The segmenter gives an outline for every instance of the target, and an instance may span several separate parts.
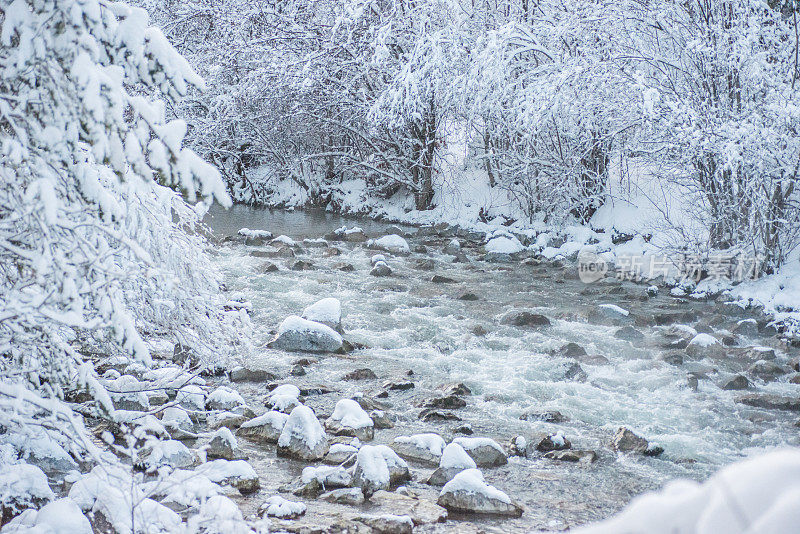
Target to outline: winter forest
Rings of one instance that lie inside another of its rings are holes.
[[[800,0],[0,0],[0,534],[545,532],[620,533],[792,533],[800,521],[800,140]]]

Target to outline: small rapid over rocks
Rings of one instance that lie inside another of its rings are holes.
[[[226,274],[229,298],[247,308],[259,332],[260,353],[243,358],[229,374],[208,381],[234,389],[258,416],[237,424],[237,452],[259,473],[260,489],[235,498],[245,515],[256,513],[262,503],[281,527],[294,532],[352,521],[383,533],[426,525],[425,530],[462,532],[466,523],[499,531],[562,530],[609,517],[637,495],[674,478],[706,479],[711,473],[757,449],[799,444],[800,382],[796,350],[779,338],[762,317],[720,300],[686,300],[657,289],[608,277],[592,284],[581,283],[575,264],[564,260],[549,261],[527,252],[523,236],[491,237],[446,227],[413,228],[344,218],[317,212],[273,212],[238,206],[227,212],[213,212],[208,221],[221,241],[214,257]],[[272,498],[279,493],[297,505]]]

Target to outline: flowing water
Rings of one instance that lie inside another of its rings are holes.
[[[370,257],[376,253],[360,243],[330,242],[342,255],[326,256],[323,249],[303,245],[296,258],[265,258],[252,255],[271,247],[249,247],[233,239],[216,248],[216,260],[225,274],[231,297],[249,302],[261,350],[244,364],[269,368],[284,382],[332,391],[306,399],[321,417],[330,414],[336,401],[360,393],[375,399],[387,381],[413,380],[415,387],[379,399],[398,420],[392,429],[376,431],[375,442],[389,444],[396,435],[436,431],[449,440],[460,426],[469,425],[476,436],[487,436],[505,445],[514,437],[561,430],[576,448],[596,450],[600,458],[592,464],[564,463],[547,459],[511,457],[507,466],[482,469],[488,481],[526,507],[521,519],[459,518],[427,529],[462,531],[470,524],[496,531],[559,530],[609,516],[636,495],[677,477],[701,480],[721,466],[768,447],[800,444],[793,413],[751,408],[735,402],[741,391],[723,391],[718,384],[731,373],[743,371],[751,362],[741,355],[748,346],[765,345],[775,348],[778,363],[795,356],[768,332],[736,337],[735,353],[679,362],[666,360],[669,326],[656,326],[656,316],[683,313],[682,323],[721,337],[748,315],[737,308],[717,302],[683,301],[662,290],[657,297],[647,298],[644,286],[612,279],[587,285],[578,280],[575,266],[485,263],[480,243],[461,239],[468,262],[456,262],[441,250],[452,239],[405,227],[411,247],[425,245],[428,252],[399,256],[385,254],[394,274],[383,279],[370,276]],[[346,355],[309,355],[276,351],[264,347],[282,319],[323,297],[337,297],[342,304],[345,339],[365,346]],[[387,234],[390,225],[311,211],[269,211],[237,206],[227,211],[215,210],[206,219],[218,237],[234,236],[240,228],[263,229],[298,240],[319,238],[342,225],[360,226],[370,238]],[[248,512],[283,485],[297,477],[304,464],[276,458],[274,448],[246,444],[246,450],[263,481],[259,495],[241,500]],[[440,385],[461,381],[471,389],[466,408],[453,411],[462,421],[421,422],[419,403],[435,395]],[[666,450],[660,457],[616,455],[607,445],[619,426],[628,426]],[[325,525],[354,508],[311,500],[303,525]],[[511,309],[527,309],[547,316],[553,325],[542,329],[501,324],[500,317]],[[414,479],[408,490],[435,501],[439,489],[420,482],[432,470],[411,463]],[[590,355],[577,358],[586,378],[565,376],[576,360],[558,355],[567,342],[577,343]],[[800,386],[783,379],[768,383],[754,380],[756,390],[798,397]],[[557,410],[568,418],[560,424],[520,420],[520,415],[530,410]],[[264,384],[236,384],[253,406],[262,406],[267,390]],[[613,325],[597,310],[600,304],[616,304],[631,313]],[[376,372],[377,380],[343,381],[342,375],[365,366]],[[632,342],[614,337],[621,324],[629,323],[645,336]],[[289,374],[296,360],[314,356],[303,377]],[[295,271],[289,268],[299,258],[313,263],[312,270]],[[434,271],[419,269],[419,260],[434,260]],[[279,272],[261,273],[267,260],[279,266]],[[456,283],[433,283],[434,273],[454,279]],[[479,298],[469,302],[457,298],[469,291]],[[342,261],[353,265],[352,273],[337,269]]]

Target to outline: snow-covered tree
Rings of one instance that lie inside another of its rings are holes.
[[[800,177],[800,84],[797,79],[797,7],[780,10],[763,3],[744,0],[708,0],[685,2],[672,1],[624,3],[625,22],[619,32],[624,56],[631,59],[630,77],[644,104],[646,122],[640,146],[658,172],[656,178],[678,183],[696,196],[697,204],[694,212],[708,236],[686,236],[685,241],[699,241],[701,246],[749,253],[761,257],[760,272],[772,272],[798,242],[798,193],[796,185]]]
[[[166,121],[164,99],[170,102],[204,83],[157,29],[149,26],[146,11],[102,0],[3,0],[0,40],[0,296],[0,395],[24,394],[17,387],[60,398],[66,389],[86,389],[97,395],[101,406],[110,408],[87,359],[93,352],[126,354],[147,365],[151,358],[144,334],[191,346],[201,363],[214,366],[225,358],[245,317],[225,311],[218,276],[207,260],[200,218],[208,201],[231,203],[218,172],[182,144],[188,126],[181,120]],[[3,427],[14,422],[13,414],[5,412]],[[191,201],[200,196],[205,200],[191,207],[183,197]]]

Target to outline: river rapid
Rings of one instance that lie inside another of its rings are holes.
[[[361,394],[381,403],[395,421],[394,428],[376,431],[374,442],[391,445],[394,436],[436,431],[448,441],[468,431],[507,446],[514,437],[562,431],[576,449],[594,450],[599,457],[593,464],[561,462],[535,455],[529,458],[510,456],[507,466],[482,469],[487,480],[526,508],[520,519],[454,515],[445,523],[423,527],[423,531],[470,531],[525,532],[533,530],[562,530],[611,516],[635,496],[675,478],[702,480],[724,465],[767,448],[800,444],[796,412],[750,407],[735,401],[744,393],[762,392],[799,397],[800,387],[783,375],[772,381],[750,376],[750,391],[723,390],[720,386],[734,373],[744,373],[754,361],[747,349],[756,346],[772,347],[781,366],[796,355],[765,326],[763,318],[719,301],[689,301],[671,296],[667,289],[648,297],[645,286],[610,278],[586,285],[578,279],[575,263],[555,264],[545,261],[486,262],[480,238],[461,234],[461,262],[442,251],[454,237],[453,231],[399,227],[414,251],[406,256],[383,253],[394,273],[387,277],[370,277],[370,257],[377,253],[359,242],[330,241],[327,247],[301,241],[321,238],[340,226],[359,227],[372,239],[399,230],[379,221],[352,219],[317,211],[273,211],[235,205],[231,210],[212,210],[206,220],[219,240],[212,257],[224,273],[230,298],[248,302],[256,333],[257,354],[243,357],[242,365],[272,371],[278,383],[291,383],[312,391],[305,400],[323,420],[339,399]],[[273,350],[265,347],[282,320],[324,297],[337,297],[342,303],[344,338],[358,348],[346,354],[314,355]],[[251,514],[263,500],[297,478],[304,463],[275,457],[275,447],[239,441],[262,480],[259,493],[238,499],[244,511]],[[466,407],[448,411],[460,420],[421,421],[421,402],[440,394],[442,385],[461,382],[471,390]],[[309,513],[286,527],[293,530],[325,528],[354,507],[303,499]],[[618,454],[608,446],[613,434],[624,425],[665,449],[659,457]],[[300,243],[293,257],[276,257],[273,246],[247,246],[235,234],[243,227],[285,235]],[[680,347],[681,332],[708,332],[732,345],[724,353],[692,358]],[[407,485],[408,490],[434,503],[440,489],[422,482],[433,469],[409,462],[414,480]],[[516,326],[500,322],[505,313],[522,308],[549,318],[550,327]],[[268,388],[267,383],[235,383],[235,387],[260,414]],[[565,417],[561,423],[519,418],[528,412],[558,411]],[[346,382],[343,375],[361,368],[370,368],[378,378]],[[413,389],[386,392],[385,383],[411,380]],[[738,323],[747,317],[758,321],[753,329],[740,328]],[[629,312],[628,316],[612,313],[603,304],[613,304]],[[641,333],[622,336],[618,331],[626,325]],[[310,263],[309,269],[292,270],[298,259]],[[357,508],[372,513],[381,512],[370,502]],[[450,278],[452,282],[431,281],[434,275]],[[476,300],[462,300],[465,293],[475,294]],[[265,273],[267,262],[279,268]],[[563,349],[569,343],[585,350]]]

